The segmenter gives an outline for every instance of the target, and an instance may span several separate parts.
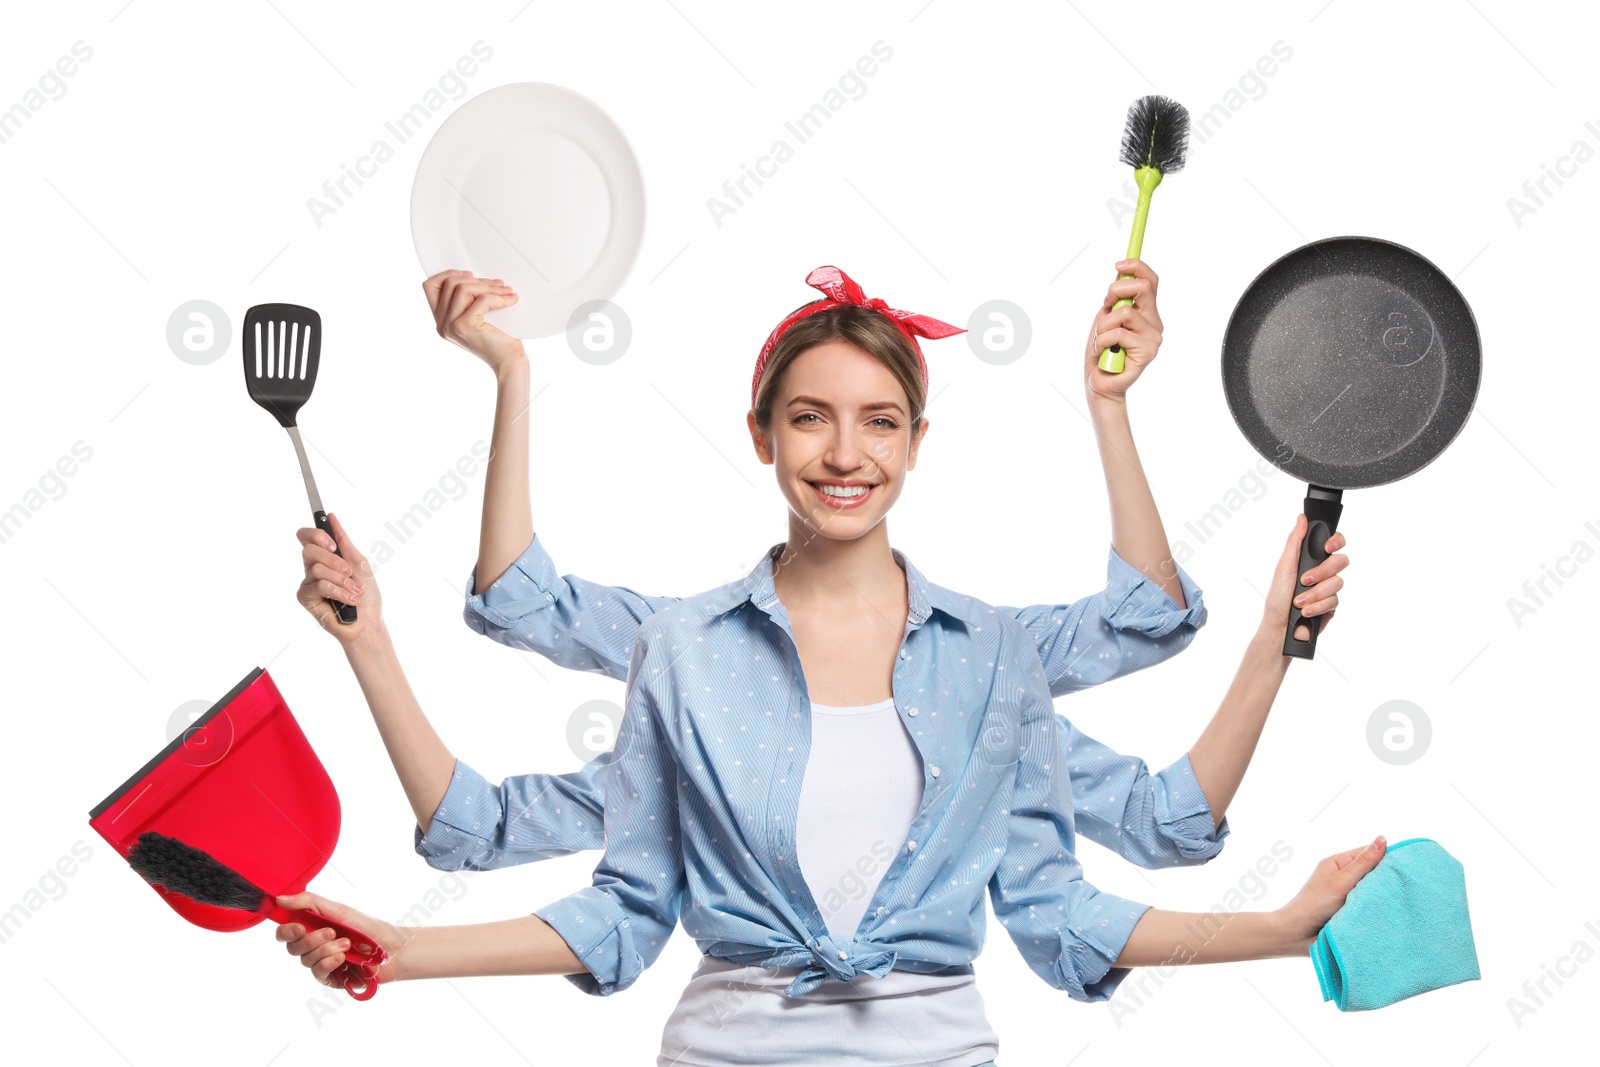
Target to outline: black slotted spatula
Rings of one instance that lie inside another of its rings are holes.
[[[296,421],[297,412],[311,396],[319,367],[322,327],[319,313],[312,309],[286,302],[255,305],[247,311],[243,328],[244,373],[250,398],[273,415],[286,430],[295,448],[317,528],[327,533],[337,544],[318,492]],[[357,622],[357,607],[330,599],[342,624]]]

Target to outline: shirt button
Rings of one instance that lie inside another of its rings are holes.
[[[908,650],[902,649],[899,654],[901,659],[906,659],[909,655]]]
[[[848,960],[848,955],[847,951],[842,949],[838,951],[838,958],[841,960]]]
[[[548,592],[544,594],[547,601],[552,602],[554,598],[552,594]]]
[[[919,713],[919,709],[915,707],[911,707],[907,709],[907,714],[912,717],[916,717]]]
[[[908,851],[914,851],[917,847],[917,842],[914,840],[908,840],[907,845]]]
[[[937,766],[932,766],[930,769],[930,773],[932,777],[937,778],[941,775],[941,769]]]

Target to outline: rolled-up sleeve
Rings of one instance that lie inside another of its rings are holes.
[[[1084,733],[1063,716],[1056,715],[1063,754],[1071,776],[1077,832],[1146,869],[1202,864],[1221,852],[1230,829],[1225,817],[1217,826],[1210,804],[1195,778],[1187,752],[1170,766],[1152,774],[1143,759],[1123,755]]]
[[[647,665],[654,664],[642,634],[635,645],[624,712],[606,782],[606,850],[595,870],[592,885],[540,909],[535,913],[557,931],[587,970],[565,976],[586,993],[603,996],[628,988],[660,954],[678,921],[686,882],[676,805],[677,767],[661,723],[660,705],[649,682],[642,681]]]
[[[1053,987],[1065,991],[1074,999],[1087,1002],[1106,1001],[1131,969],[1114,965],[1147,905],[1102,891],[1083,880],[1082,868],[1074,853],[1073,799],[1069,775],[1060,758],[1054,712],[1040,682],[1022,692],[1020,732],[1025,744],[1016,768],[1007,842],[989,887],[994,912],[1032,970]]]
[[[1052,697],[1091,687],[1163,661],[1185,649],[1207,617],[1202,591],[1181,567],[1174,564],[1186,604],[1181,609],[1160,585],[1125,561],[1113,547],[1108,550],[1107,583],[1103,590],[1069,604],[1047,604],[997,608],[1021,621],[1035,641]]]
[[[512,648],[536,652],[560,666],[626,680],[629,658],[640,623],[678,598],[648,596],[623,586],[606,586],[571,575],[559,575],[542,539],[536,535],[526,550],[481,594],[476,593],[476,567],[466,582],[463,619],[473,631]]]
[[[603,789],[612,753],[604,753],[578,771],[562,775],[532,774],[509,777],[496,786],[458,759],[450,783],[425,832],[418,825],[414,829],[414,848],[434,868],[447,871],[496,869],[603,847],[604,839]]]

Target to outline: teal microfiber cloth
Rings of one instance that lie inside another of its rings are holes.
[[[1421,993],[1481,977],[1469,916],[1462,864],[1431,838],[1413,838],[1389,845],[1378,865],[1358,882],[1339,911],[1326,923],[1310,951],[1324,1000],[1333,1000],[1342,1012],[1377,1009]]]

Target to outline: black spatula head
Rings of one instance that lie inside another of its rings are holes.
[[[314,309],[287,303],[253,305],[247,312],[243,328],[243,350],[244,372],[249,394],[256,403],[272,413],[283,427],[294,426],[298,410],[311,396],[318,369],[322,328],[320,316]]]

